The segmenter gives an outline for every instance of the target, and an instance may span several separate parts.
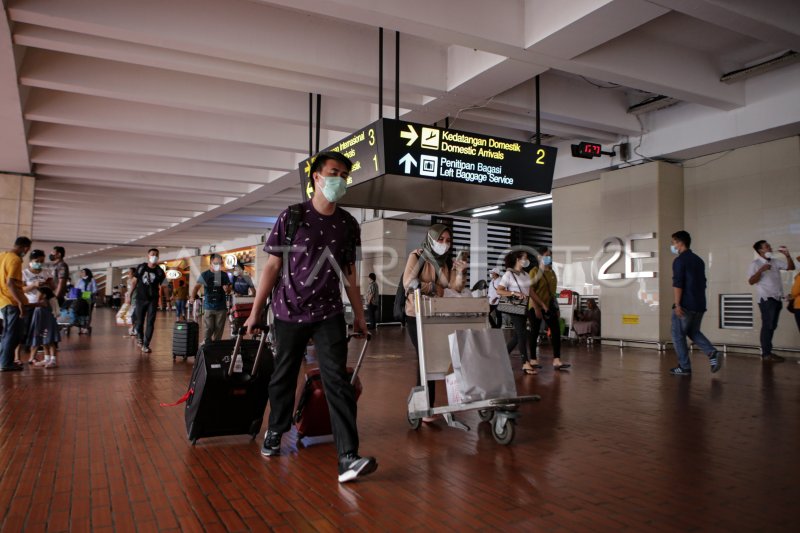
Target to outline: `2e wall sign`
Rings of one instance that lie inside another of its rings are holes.
[[[634,245],[635,241],[649,240],[657,238],[655,233],[628,234],[624,239],[616,236],[607,238],[603,241],[599,254],[600,258],[611,251],[612,256],[600,265],[597,276],[599,280],[615,280],[645,278],[655,278],[658,274],[653,271],[640,271],[634,270],[633,259],[646,259],[655,257],[655,252],[634,252]],[[624,253],[624,273],[608,271],[622,258]]]

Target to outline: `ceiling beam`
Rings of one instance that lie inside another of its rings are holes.
[[[267,183],[271,177],[283,173],[270,170],[256,169],[204,162],[196,162],[165,157],[112,154],[88,151],[41,147],[33,147],[31,154],[31,161],[36,164],[98,168],[118,169],[180,175],[217,179],[221,181],[235,181],[249,183]]]
[[[256,189],[259,185],[217,179],[183,175],[170,175],[153,172],[132,171],[119,169],[91,168],[76,166],[64,166],[39,163],[36,167],[36,176],[63,178],[84,180],[110,186],[116,183],[153,189],[178,190],[190,190],[202,192],[233,194],[239,195],[248,193]]]

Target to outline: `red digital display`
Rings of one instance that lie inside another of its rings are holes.
[[[579,145],[581,153],[595,157],[602,155],[602,147],[600,144],[584,142],[581,142]]]

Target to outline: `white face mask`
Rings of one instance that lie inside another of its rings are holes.
[[[435,254],[440,256],[445,254],[449,250],[450,246],[448,243],[442,243],[435,241],[429,236],[428,239],[432,250]]]
[[[240,276],[242,274],[242,270],[238,269],[234,269],[234,275],[236,276]]]
[[[157,263],[159,257],[155,255],[150,255],[148,258],[150,263],[153,264]]]
[[[30,264],[30,268],[33,270],[41,270],[42,268],[42,263],[36,262],[31,262]]]
[[[522,269],[523,268],[528,268],[530,265],[530,261],[527,259],[523,259],[521,262]]]
[[[346,191],[346,182],[344,178],[337,176],[328,176],[323,178],[322,193],[329,202],[335,203],[345,195]]]
[[[763,254],[766,259],[772,259],[773,257],[773,253],[771,252],[766,252]]]
[[[211,267],[212,271],[217,272],[221,270],[221,265],[219,264],[212,264]]]

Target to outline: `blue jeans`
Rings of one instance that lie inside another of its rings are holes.
[[[184,318],[186,314],[186,308],[187,300],[175,300],[175,308],[176,318],[179,319]]]
[[[773,298],[759,301],[759,308],[761,313],[762,321],[760,336],[761,353],[762,357],[771,354],[773,349],[772,339],[775,331],[778,325],[778,321],[782,308],[781,301]]]
[[[691,362],[689,356],[689,349],[686,338],[690,338],[704,353],[710,357],[715,354],[717,350],[703,334],[700,330],[701,323],[704,312],[683,310],[684,315],[683,319],[678,317],[673,309],[672,315],[671,332],[673,344],[677,354],[679,366],[685,370],[691,370]]]
[[[22,336],[23,321],[21,320],[19,308],[14,305],[10,305],[3,307],[0,311],[2,314],[4,325],[2,336],[0,339],[0,367],[5,368],[12,368],[14,361],[16,349],[20,343]]]

